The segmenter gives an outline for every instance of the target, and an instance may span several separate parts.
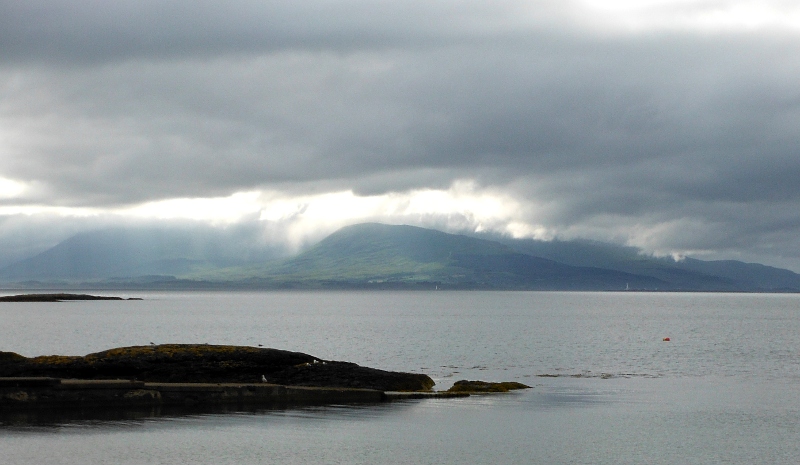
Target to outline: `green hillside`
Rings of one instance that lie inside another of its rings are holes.
[[[638,248],[587,240],[545,241],[530,239],[516,239],[486,234],[485,238],[495,240],[521,253],[533,255],[575,266],[585,266],[600,267],[639,275],[650,276],[669,283],[672,288],[679,290],[714,291],[747,291],[751,292],[770,291],[800,291],[800,275],[788,270],[756,264],[730,260],[720,261],[706,261],[688,258],[677,262],[670,257],[656,257],[642,253]]]
[[[497,243],[410,226],[392,226],[380,224],[361,224],[342,228],[307,251],[288,261],[275,271],[283,275],[322,279],[374,279],[405,278],[420,280],[452,272],[467,271],[459,269],[456,257],[467,255],[489,256],[513,253],[509,248]]]
[[[800,291],[800,276],[788,270],[734,261],[713,262],[690,259],[680,261],[643,255],[638,249],[593,241],[542,241],[494,236],[467,236],[411,226],[399,226],[370,223],[346,226],[299,255],[282,260],[268,250],[255,248],[252,241],[239,240],[244,236],[197,231],[105,230],[77,235],[42,253],[0,270],[0,281],[25,286],[92,286],[156,288],[345,289],[435,289],[608,290],[734,291]]]
[[[379,224],[358,224],[341,229],[310,249],[273,270],[272,279],[285,280],[372,284],[387,283],[431,283],[445,286],[508,289],[622,289],[630,285],[639,287],[656,288],[667,284],[656,279],[592,267],[575,267],[517,252],[505,245],[492,241],[410,226],[395,226]]]

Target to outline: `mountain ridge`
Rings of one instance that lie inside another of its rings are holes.
[[[677,261],[669,257],[658,257],[642,254],[640,250],[634,247],[617,245],[582,239],[567,241],[545,241],[530,239],[514,239],[493,235],[483,235],[513,248],[519,251],[578,266],[596,266],[600,263],[606,268],[651,276],[671,282],[681,287],[696,290],[721,290],[732,285],[731,291],[784,291],[797,292],[800,288],[800,275],[789,270],[755,263],[749,263],[733,260],[722,260],[708,261],[687,257]]]
[[[279,271],[285,275],[315,275],[320,279],[334,280],[344,270],[357,270],[358,277],[376,282],[412,283],[433,282],[446,286],[471,285],[477,288],[518,289],[589,289],[622,288],[630,284],[641,286],[657,286],[662,283],[656,280],[621,272],[566,265],[550,260],[519,253],[504,245],[493,241],[406,225],[393,226],[374,223],[366,223],[345,227],[332,234],[310,249],[284,263]]]
[[[210,236],[201,241],[187,233],[154,236],[145,232],[97,231],[74,236],[46,251],[0,270],[0,280],[24,287],[71,286],[182,288],[233,288],[424,289],[428,288],[522,290],[613,290],[767,292],[796,292],[800,290],[800,275],[789,270],[735,261],[705,261],[689,258],[679,261],[645,255],[635,248],[585,240],[567,241],[541,241],[483,234],[454,234],[415,226],[362,223],[341,228],[305,251],[283,260],[265,256],[247,257],[244,245],[231,246],[223,236]]]

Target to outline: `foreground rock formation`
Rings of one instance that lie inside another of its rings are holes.
[[[185,344],[167,344],[117,348],[83,356],[44,356],[28,358],[12,352],[0,352],[0,377],[42,377],[63,379],[106,380],[119,379],[166,383],[261,383],[264,376],[268,384],[335,388],[354,388],[384,391],[428,391],[435,385],[428,375],[386,371],[360,366],[353,363],[321,360],[307,354],[276,349],[239,346]]]
[[[110,296],[99,296],[83,294],[72,294],[64,293],[48,294],[38,293],[36,294],[25,294],[9,296],[0,296],[0,302],[50,302],[73,301],[102,300],[143,300],[140,298],[132,298],[124,299],[120,297]]]
[[[448,391],[432,391],[433,381],[427,375],[385,371],[359,366],[353,363],[321,360],[307,354],[274,349],[234,346],[169,344],[117,348],[83,356],[45,356],[29,358],[10,352],[0,352],[0,427],[6,424],[37,424],[58,423],[72,419],[125,419],[186,414],[186,412],[215,413],[311,405],[369,403],[414,399],[465,397],[477,392],[504,392],[528,387],[519,383],[489,383],[481,381],[459,381]]]

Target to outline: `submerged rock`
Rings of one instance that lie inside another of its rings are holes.
[[[516,382],[492,382],[461,380],[454,383],[454,384],[447,392],[473,393],[474,392],[507,392],[511,390],[526,389],[531,387],[524,384]]]
[[[93,379],[134,379],[151,382],[188,383],[262,383],[262,377],[272,384],[327,387],[362,388],[397,391],[418,391],[431,389],[434,383],[428,375],[385,371],[343,362],[324,361],[307,354],[276,349],[241,346],[186,344],[167,344],[117,348],[82,356],[44,356],[29,358],[10,352],[0,352],[0,377],[39,377]]]

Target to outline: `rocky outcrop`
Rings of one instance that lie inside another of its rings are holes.
[[[288,368],[272,374],[268,377],[268,381],[283,385],[304,386],[321,386],[372,389],[384,391],[413,391],[430,390],[434,385],[433,380],[426,375],[387,371],[360,366],[354,363],[342,362],[317,361]]]
[[[120,297],[108,296],[98,296],[83,294],[76,294],[58,293],[56,294],[25,294],[9,296],[4,296],[0,297],[0,302],[51,302],[97,300],[143,300],[140,298],[132,298],[124,299]]]
[[[461,380],[454,383],[454,385],[446,392],[459,393],[488,393],[507,392],[511,390],[526,389],[531,387],[524,384],[516,382],[495,382],[475,381]]]
[[[10,352],[0,352],[0,377],[43,377],[92,380],[107,379],[132,379],[149,382],[180,383],[259,383],[264,376],[268,383],[283,385],[372,389],[384,391],[422,391],[431,389],[435,383],[428,375],[385,371],[364,367],[352,363],[321,360],[308,354],[275,349],[240,346],[185,344],[167,344],[117,348],[83,356],[44,356],[29,358]]]

